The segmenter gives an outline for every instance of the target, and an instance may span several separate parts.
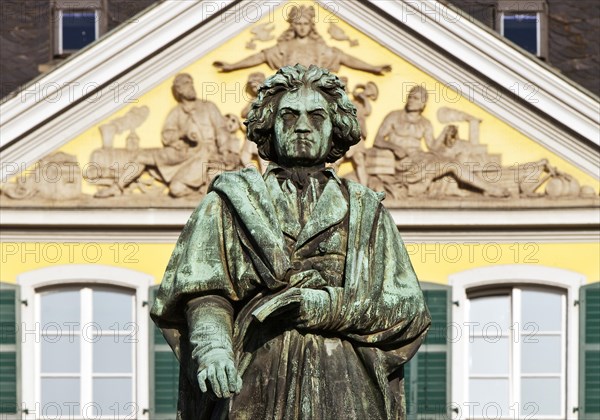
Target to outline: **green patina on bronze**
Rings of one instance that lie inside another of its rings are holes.
[[[355,110],[338,78],[322,68],[284,67],[264,82],[248,116],[248,139],[257,143],[262,157],[272,162],[263,176],[253,169],[224,173],[215,179],[208,194],[191,216],[176,245],[151,312],[181,363],[178,419],[234,418],[239,419],[400,419],[405,418],[402,365],[412,357],[424,339],[430,320],[417,279],[395,224],[381,203],[383,196],[359,184],[341,179],[324,163],[335,161],[361,139]]]

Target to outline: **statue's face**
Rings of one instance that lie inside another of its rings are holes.
[[[294,30],[297,37],[300,38],[305,38],[310,33],[312,25],[311,20],[306,17],[299,17],[292,22],[292,26]]]
[[[458,139],[458,131],[456,127],[455,126],[451,126],[448,133],[445,138],[444,141],[445,145],[449,148],[451,148],[457,143]]]
[[[225,119],[227,131],[230,133],[235,133],[240,127],[240,122],[237,116],[233,114],[226,114],[224,117]]]
[[[410,112],[417,111],[423,111],[425,107],[427,99],[420,89],[410,90],[408,97],[407,96],[406,110]]]
[[[329,107],[325,98],[319,93],[309,88],[302,89],[284,94],[280,101],[275,120],[275,149],[279,163],[285,166],[309,166],[324,163],[332,145],[332,139],[333,125],[328,111]]]
[[[175,84],[175,88],[181,97],[187,100],[196,100],[196,92],[193,85],[193,81],[191,77],[183,77],[179,78]]]

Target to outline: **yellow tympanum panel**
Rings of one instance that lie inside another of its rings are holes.
[[[316,28],[329,46],[336,47],[351,55],[362,59],[372,64],[390,64],[393,72],[378,76],[344,67],[337,74],[347,77],[350,91],[356,85],[373,81],[379,89],[379,98],[372,103],[372,114],[367,118],[368,146],[372,144],[376,133],[385,116],[391,111],[403,108],[407,93],[415,85],[425,86],[429,93],[429,100],[423,115],[433,123],[435,135],[440,133],[444,125],[438,121],[436,114],[441,107],[456,108],[481,120],[480,133],[480,143],[487,145],[489,154],[501,154],[502,165],[506,167],[547,158],[552,165],[574,176],[581,185],[591,185],[597,192],[598,182],[566,161],[553,154],[506,123],[500,120],[469,100],[473,92],[456,92],[451,85],[445,85],[427,74],[425,69],[419,69],[352,27],[329,11],[312,2],[295,1],[277,9],[235,37],[181,70],[192,75],[198,96],[215,103],[223,114],[232,113],[239,116],[249,97],[244,88],[250,73],[261,72],[268,76],[274,72],[265,64],[229,73],[219,73],[212,63],[216,61],[233,62],[274,45],[278,36],[290,26],[285,19],[292,6],[302,4],[311,5],[316,8]],[[150,109],[149,117],[136,131],[140,138],[140,147],[161,147],[161,130],[168,113],[177,104],[170,91],[174,75],[140,97],[133,97],[135,103],[124,103],[133,98],[127,95],[115,96],[115,102],[123,102],[123,107],[98,125],[92,126],[60,149],[64,152],[74,154],[84,169],[94,149],[101,148],[102,142],[98,127],[117,117],[122,116],[134,107],[146,106]],[[274,27],[274,39],[266,42],[256,41],[256,50],[247,49],[246,45],[253,35],[249,31],[259,25],[271,23]],[[332,22],[352,40],[358,40],[358,45],[351,47],[349,41],[337,41],[327,33]],[[460,139],[468,139],[468,122],[458,123]],[[126,132],[115,136],[115,147],[125,147]],[[85,193],[92,194],[97,190],[84,181],[83,189]],[[488,90],[490,100],[494,100],[496,92],[491,86]],[[535,92],[531,92],[530,99],[535,101]],[[347,167],[342,167],[342,174],[347,171]],[[514,88],[526,89],[523,85]]]

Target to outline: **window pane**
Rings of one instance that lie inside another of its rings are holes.
[[[65,50],[76,50],[84,47],[96,39],[96,16],[95,12],[85,12],[63,11],[62,16],[62,39],[63,43],[62,48]]]
[[[42,394],[41,403],[41,410],[42,418],[69,418],[69,410],[74,415],[79,415],[80,409],[80,378],[41,378],[41,390]]]
[[[505,14],[503,17],[504,36],[518,45],[527,51],[534,54],[538,54],[537,47],[537,33],[538,17],[536,13],[529,13],[525,14]]]
[[[537,416],[552,415],[561,415],[561,395],[560,386],[561,382],[559,378],[522,378],[522,403],[521,414],[528,415],[535,413]]]
[[[509,383],[508,379],[469,379],[469,397],[468,401],[474,403],[472,407],[474,417],[482,417],[490,419],[508,415],[509,399]]]
[[[113,291],[93,290],[93,318],[94,322],[98,323],[102,329],[119,330],[131,329],[132,315],[132,295],[124,292]]]
[[[509,337],[489,339],[484,337],[475,337],[469,345],[469,374],[508,374],[509,370]]]
[[[132,344],[127,342],[132,338],[127,336],[105,336],[99,337],[93,345],[93,369],[95,373],[132,373]]]
[[[64,334],[61,336],[47,336],[42,337],[41,363],[42,373],[78,373],[80,370],[80,336],[69,336]]]
[[[510,298],[507,294],[506,296],[494,296],[475,298],[470,300],[470,312],[469,321],[477,323],[472,326],[475,331],[485,331],[489,333],[496,334],[497,329],[508,334],[511,316],[510,315]]]
[[[93,398],[95,410],[95,416],[108,416],[112,419],[119,415],[126,415],[131,414],[135,405],[132,396],[132,381],[128,378],[93,378]]]
[[[561,355],[561,336],[543,336],[529,337],[521,336],[522,342],[522,373],[560,373],[562,364]]]
[[[70,330],[80,330],[80,294],[78,290],[70,291],[54,291],[44,292],[41,296],[41,314],[42,332],[52,330],[60,330],[66,333]]]
[[[561,331],[562,316],[561,293],[552,291],[541,291],[523,290],[522,295],[522,324],[521,328],[527,331],[533,331],[528,327],[527,323],[533,323],[538,331]]]

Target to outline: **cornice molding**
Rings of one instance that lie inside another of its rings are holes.
[[[474,230],[499,227],[531,230],[536,228],[559,229],[577,229],[598,230],[600,223],[597,208],[573,208],[551,209],[544,209],[423,209],[389,209],[392,218],[400,229],[412,229],[421,230],[425,228]],[[130,229],[140,228],[149,229],[182,229],[194,209],[48,209],[0,208],[0,218],[3,229],[19,229],[68,227],[74,229],[95,227],[99,228]]]
[[[572,230],[550,229],[542,231],[514,229],[496,230],[436,230],[420,231],[400,227],[400,232],[405,243],[444,244],[526,243],[598,243],[600,239],[600,232],[596,230]],[[81,229],[74,230],[48,229],[37,230],[4,229],[0,235],[0,242],[7,243],[99,243],[174,244],[182,231],[178,226],[169,229],[157,230],[105,229],[101,230]]]

